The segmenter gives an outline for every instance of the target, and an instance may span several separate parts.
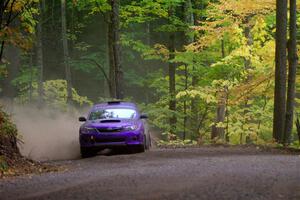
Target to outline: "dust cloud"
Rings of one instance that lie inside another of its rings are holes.
[[[74,159],[79,158],[80,152],[78,136],[78,132],[80,124],[78,120],[79,113],[68,114],[49,109],[38,109],[34,107],[26,107],[14,106],[11,113],[12,118],[17,126],[19,132],[20,138],[23,142],[19,144],[19,148],[23,156],[27,157],[34,160],[43,161],[55,160]]]

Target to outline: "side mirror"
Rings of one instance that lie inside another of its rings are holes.
[[[84,117],[79,117],[79,121],[82,122],[86,122],[88,120]]]
[[[148,119],[148,115],[146,114],[141,114],[140,117],[140,119]]]

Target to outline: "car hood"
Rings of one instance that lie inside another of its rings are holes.
[[[101,120],[96,120],[88,121],[85,125],[86,127],[99,128],[121,128],[126,126],[137,125],[139,125],[138,124],[137,120],[127,119],[103,119]]]

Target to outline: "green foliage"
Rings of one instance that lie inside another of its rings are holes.
[[[275,23],[274,0],[210,0],[192,1],[192,8],[185,9],[187,1],[179,0],[134,0],[132,1],[120,1],[120,12],[123,76],[124,74],[124,86],[129,100],[142,102],[141,109],[149,114],[151,124],[166,134],[162,137],[173,145],[187,145],[197,143],[224,143],[239,144],[250,143],[262,145],[272,143],[272,133],[275,39]],[[107,90],[104,74],[109,75],[109,62],[107,58],[107,40],[100,37],[106,34],[106,27],[109,22],[108,14],[111,9],[109,1],[105,0],[90,0],[82,1],[77,0],[68,2],[69,25],[68,36],[72,49],[70,61],[74,74],[82,74],[101,91]],[[20,74],[13,82],[19,92],[18,101],[24,103],[30,101],[30,94],[33,102],[37,100],[38,69],[24,66]],[[64,109],[66,105],[66,82],[62,80],[51,80],[43,83],[44,87],[44,100],[48,106]],[[176,111],[170,111],[169,106],[170,98],[168,68],[169,63],[174,63],[176,67]],[[36,23],[32,17],[37,14],[33,7],[32,13],[23,13],[23,27],[28,26],[28,32],[33,33],[32,29]],[[87,97],[81,97],[73,87],[74,102],[79,105],[91,104]],[[174,33],[176,50],[174,54],[174,59],[170,60],[169,42],[170,38],[170,33]],[[224,134],[211,141],[212,127],[224,129]],[[216,113],[221,106],[225,107],[225,119],[221,122],[216,121]],[[171,116],[177,116],[175,135],[169,135]],[[92,98],[102,101],[110,100],[103,92]],[[0,76],[4,78],[7,74],[7,68],[3,64],[0,68]],[[89,34],[96,30],[98,35],[92,35],[93,40],[89,40]],[[78,86],[77,91],[85,92],[84,83],[82,88]],[[298,145],[293,136],[293,145]],[[297,84],[297,91],[300,92],[300,85]],[[300,77],[299,73],[297,79],[299,84]],[[246,34],[248,28],[250,36]],[[296,110],[300,112],[298,104]],[[167,144],[164,140],[161,145]]]
[[[17,130],[16,125],[12,123],[10,118],[8,114],[6,113],[1,109],[0,110],[0,137],[16,137],[17,135]]]
[[[107,0],[86,0],[84,1],[73,1],[76,3],[74,3],[78,10],[80,11],[84,10],[88,10],[90,15],[101,12],[103,13],[107,11],[111,10],[111,8]]]
[[[31,84],[34,84],[32,83],[37,82],[38,76],[38,72],[37,68],[32,68],[34,67],[28,68],[30,67],[26,66],[22,68],[21,68],[19,76],[15,78],[12,82],[13,85],[18,88],[20,93],[25,93],[30,90]]]
[[[193,147],[198,145],[197,141],[189,140],[183,140],[177,139],[175,140],[169,140],[171,141],[162,140],[158,141],[157,145],[160,147],[175,147],[173,148],[180,147]]]
[[[156,20],[159,19],[167,19],[174,22],[175,23],[171,25],[169,24],[165,25],[169,27],[171,26],[174,27],[179,24],[181,24],[180,20],[176,18],[171,19],[169,16],[169,12],[168,12],[170,7],[177,7],[181,5],[184,1],[182,0],[144,0],[140,1],[133,1],[128,5],[122,7],[121,11],[121,15],[120,15],[123,20],[123,26],[127,27],[129,24],[134,23],[143,23]]]
[[[17,143],[16,145],[18,135],[17,128],[15,124],[11,122],[10,116],[6,113],[0,107],[0,176],[5,172],[9,170],[9,166],[7,162],[7,155],[11,156],[9,158],[11,159],[17,152],[16,151]]]
[[[175,115],[177,118],[177,136],[183,137],[181,133],[185,130],[190,138],[201,138],[205,140],[210,138],[211,126],[215,124],[217,127],[224,128],[231,144],[238,144],[247,142],[258,144],[262,144],[272,141],[272,125],[273,103],[272,89],[273,85],[274,47],[275,47],[273,31],[274,28],[272,14],[264,16],[259,15],[252,18],[250,22],[252,41],[250,44],[244,33],[245,25],[240,21],[224,21],[225,18],[214,15],[215,25],[214,30],[221,25],[225,27],[221,32],[207,31],[203,37],[199,39],[205,47],[200,47],[200,51],[192,46],[188,46],[185,52],[176,52],[175,58],[172,62],[186,64],[188,72],[187,89],[182,85],[185,81],[184,70],[184,65],[178,65],[176,78],[177,86],[177,111],[173,114],[168,108],[168,76],[164,77],[161,73],[156,72],[151,75],[149,87],[154,89],[155,93],[159,95],[158,101],[152,104],[146,106],[153,124],[166,132],[170,128],[168,121],[170,116]],[[157,57],[152,56],[151,59],[159,59],[163,61],[167,60],[164,55],[168,55],[168,50],[161,46],[160,49],[152,50],[136,41],[132,39],[125,42],[143,55],[149,55],[149,52],[154,51],[156,55],[162,55]],[[219,100],[218,93],[224,89],[228,90],[228,98],[226,102],[226,117],[224,122],[220,123],[215,123],[215,111]],[[191,101],[195,101],[199,110],[197,114],[191,108]],[[197,87],[191,85],[191,76],[197,77]],[[222,39],[224,44],[225,57],[223,58],[220,50]],[[176,31],[167,28],[168,24],[157,31]],[[250,68],[245,68],[246,60],[250,64]],[[184,128],[184,116],[188,119],[187,123]],[[184,102],[188,108],[184,114]],[[201,124],[199,128],[194,129],[195,124]],[[222,37],[214,35],[222,33]],[[208,23],[207,30],[212,26]],[[244,9],[241,13],[247,13]],[[177,20],[171,20],[173,24]],[[220,138],[223,142],[226,138]],[[259,10],[259,6],[254,8]],[[211,12],[207,12],[208,17]]]
[[[7,1],[8,4],[5,8],[2,4],[4,10],[1,11],[2,18],[1,22],[0,35],[0,42],[4,41],[7,44],[13,45],[21,48],[27,50],[32,46],[32,37],[35,32],[35,27],[37,22],[35,17],[38,13],[38,9],[35,7],[39,1],[37,0],[19,0],[17,1]],[[18,20],[20,24],[19,26],[14,26],[12,21],[15,21]]]
[[[50,80],[43,83],[44,92],[43,99],[45,101],[46,105],[52,108],[54,108],[62,110],[66,109],[67,105],[67,84],[65,80]],[[93,103],[86,97],[80,96],[74,88],[72,88],[73,99],[72,99],[75,104],[79,106],[84,106],[86,105],[91,106]],[[18,97],[17,96],[17,101],[23,104],[26,103],[30,103],[29,100],[28,90],[21,90],[21,91]],[[38,98],[38,96],[37,87],[38,87],[36,82],[32,83],[33,88],[32,95],[33,101]]]

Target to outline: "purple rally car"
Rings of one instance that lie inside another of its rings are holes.
[[[86,122],[80,126],[79,137],[82,157],[89,157],[106,148],[127,147],[134,149],[135,152],[143,152],[151,147],[151,139],[145,119],[147,119],[147,115],[141,114],[135,104],[127,102],[115,101],[94,105],[89,113],[87,118],[83,117],[79,117],[79,122]]]

